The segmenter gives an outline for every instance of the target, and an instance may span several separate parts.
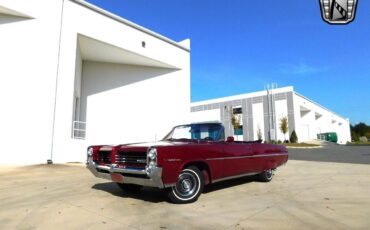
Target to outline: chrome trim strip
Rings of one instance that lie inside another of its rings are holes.
[[[110,169],[110,167],[108,166],[97,165],[96,168],[98,169],[105,170],[109,171]]]
[[[91,160],[89,160],[86,166],[91,172],[94,176],[112,181],[111,173],[116,173],[123,174],[123,173],[135,175],[146,175],[148,178],[143,178],[133,177],[125,175],[124,177],[122,174],[122,179],[117,183],[134,184],[151,187],[164,188],[165,186],[162,180],[162,168],[158,167],[147,167],[143,170],[139,169],[122,168],[117,168],[117,165],[113,164],[109,166],[102,166],[97,164]],[[99,172],[98,169],[107,171],[105,172]]]
[[[168,162],[176,162],[183,161],[181,159],[167,159]]]
[[[115,168],[114,166],[108,171],[115,173],[121,173],[134,174],[145,175],[147,174],[145,169],[143,170],[137,169],[121,168]]]
[[[283,154],[278,153],[274,154],[262,154],[256,155],[244,156],[230,157],[214,158],[208,158],[205,160],[227,160],[234,159],[251,158],[263,157],[278,156],[288,156],[288,154]]]
[[[223,160],[238,159],[245,158],[249,158],[252,156],[241,156],[237,157],[229,157],[215,158],[208,158],[205,160]]]
[[[164,184],[164,187],[167,188],[173,187],[177,184],[175,183],[171,183],[173,184]]]
[[[112,151],[113,147],[108,146],[104,146],[100,148],[99,151]]]
[[[240,177],[249,176],[256,175],[260,173],[261,172],[250,172],[252,173],[238,174],[240,175],[226,177],[211,181],[213,182],[211,183],[214,183],[226,180],[240,178]]]
[[[277,153],[275,154],[264,154],[254,155],[251,157],[262,157],[277,156],[285,156],[286,155],[287,156],[289,154],[283,154]]]

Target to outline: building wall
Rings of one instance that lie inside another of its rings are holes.
[[[296,93],[294,95],[294,107],[296,122],[296,127],[298,127],[296,131],[299,141],[304,141],[312,139],[317,139],[317,134],[320,133],[332,132],[336,132],[338,136],[338,144],[344,144],[351,139],[350,134],[350,125],[349,120],[342,117],[332,112],[312,101]]]
[[[54,148],[53,146],[54,162],[64,162],[69,160],[82,161],[85,157],[86,147],[91,144],[106,143],[110,144],[145,141],[161,137],[176,121],[181,120],[189,113],[185,108],[190,104],[190,55],[188,51],[126,24],[99,11],[87,7],[75,1],[65,1],[61,40],[61,49],[59,71],[58,87],[56,110]],[[71,139],[74,105],[74,97],[76,73],[76,62],[79,58],[79,50],[81,54],[82,68],[81,101],[81,120],[86,123],[86,141]],[[89,53],[81,49],[82,44],[81,35],[85,39],[90,39],[105,45],[108,52],[93,50]],[[166,69],[151,68],[131,58],[131,56],[144,57],[148,60],[170,67]],[[129,54],[125,60],[111,59],[110,50],[116,49]],[[118,113],[104,113],[100,108],[114,108]],[[137,116],[134,111],[122,118],[119,113],[126,113],[130,110],[142,110]],[[131,63],[137,67],[126,67],[124,63]],[[91,84],[99,84],[97,89],[92,89]],[[99,51],[100,57],[90,55]],[[97,92],[89,92],[84,90],[99,91]],[[146,127],[148,132],[142,132]],[[162,119],[159,114],[164,114]],[[147,44],[143,47],[142,42]]]
[[[91,62],[87,61],[83,63],[82,102],[82,114],[86,114],[87,130],[87,139],[90,144],[102,144],[110,143],[115,144],[142,141],[152,141],[159,140],[165,136],[173,126],[186,122],[186,113],[184,105],[189,104],[182,98],[183,91],[188,89],[182,86],[187,83],[180,72],[169,69],[107,63]]]
[[[188,118],[190,101],[190,53],[188,48],[93,6],[83,1],[67,0],[0,0],[0,64],[0,105],[2,109],[0,116],[0,135],[4,144],[1,151],[8,154],[0,163],[21,164],[44,163],[48,159],[58,162],[85,161],[86,148],[89,144],[106,141],[110,143],[118,142],[153,140],[162,136],[172,125]],[[91,125],[87,124],[87,140],[72,139],[73,120],[92,121]],[[132,107],[133,111],[141,109],[139,113],[133,112],[124,118],[114,113],[114,109],[120,113],[126,113],[126,107]],[[83,94],[83,90],[92,90],[91,83],[99,84],[99,92]],[[97,112],[102,116],[102,110],[96,111],[97,106],[112,112],[98,118]],[[133,123],[150,130],[146,132],[140,131],[136,128],[131,130]],[[117,129],[126,134],[118,136],[113,119],[117,119]],[[93,43],[103,45],[99,50],[89,46]],[[15,151],[15,146],[26,147],[26,151]],[[76,97],[80,97],[81,106],[76,106]],[[108,122],[109,128],[104,127],[104,122]],[[82,100],[85,95],[85,106]],[[132,118],[135,122],[128,123]],[[92,40],[91,44],[85,40]],[[76,108],[81,110],[76,113]]]
[[[0,164],[9,163],[13,164],[36,163],[45,162],[51,156],[51,148],[53,116],[58,58],[58,47],[61,1],[35,0],[0,0],[0,7],[0,49],[0,105],[1,109],[0,116],[0,134],[2,146]]]
[[[231,117],[229,112],[225,112],[225,108],[230,108],[242,105],[243,139],[249,141],[258,139],[258,130],[261,130],[262,140],[279,140],[281,141],[288,140],[292,132],[296,131],[298,138],[300,142],[316,139],[318,133],[331,132],[336,132],[338,136],[338,143],[343,144],[350,140],[349,121],[337,115],[321,106],[298,94],[294,91],[293,87],[285,87],[267,91],[263,91],[247,94],[192,103],[191,111],[193,115],[193,121],[200,121],[196,119],[202,116],[202,121],[206,121],[207,116],[206,112],[212,110],[213,115],[217,111],[221,113],[220,120],[225,126],[226,135],[233,135],[233,130],[231,126]],[[281,120],[284,116],[288,119],[288,132],[284,135],[280,129]]]
[[[267,139],[266,138],[264,134],[266,133],[262,131],[265,130],[264,117],[264,111],[263,109],[264,107],[262,102],[258,102],[260,103],[253,103],[252,106],[252,110],[253,128],[253,140],[258,140],[258,134],[260,129],[261,131],[263,141],[264,140]]]
[[[203,122],[214,121],[219,121],[221,120],[221,116],[220,109],[212,109],[210,110],[206,110],[200,113],[191,113],[190,116],[190,120],[193,121]]]
[[[284,136],[280,131],[278,127],[280,118],[286,115],[290,121],[289,132],[286,136],[287,140],[291,133],[295,128],[294,122],[293,101],[293,87],[284,87],[286,88],[275,89],[268,93],[264,91],[229,97],[193,103],[191,109],[193,122],[206,121],[207,116],[206,112],[212,110],[215,114],[217,110],[221,115],[219,121],[223,123],[225,127],[226,136],[234,136],[233,129],[231,125],[231,116],[230,114],[231,108],[242,107],[241,121],[241,125],[243,125],[243,140],[248,141],[257,140],[259,131],[261,132],[262,140],[285,140]],[[202,116],[202,120],[198,119]],[[238,139],[242,139],[239,136]]]

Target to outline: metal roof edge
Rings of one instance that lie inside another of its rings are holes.
[[[200,101],[191,102],[191,107],[202,105],[206,104],[223,102],[227,102],[235,100],[241,100],[243,99],[255,97],[267,95],[267,90],[260,90],[262,91],[257,91],[248,93],[240,94],[229,96],[217,98],[209,99],[204,100]],[[287,86],[285,87],[271,89],[271,92],[275,94],[277,93],[290,92],[294,92],[294,90],[293,86]]]
[[[171,44],[175,46],[188,52],[190,52],[190,49],[168,38],[150,30],[143,27],[139,25],[121,17],[101,8],[85,1],[81,0],[69,0],[76,3],[80,5],[110,18],[126,25],[145,33],[155,37],[161,40]]]

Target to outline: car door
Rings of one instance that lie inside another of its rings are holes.
[[[252,148],[252,144],[245,143],[239,142],[224,142],[223,149],[224,154],[223,161],[223,177],[230,177],[243,174],[249,173],[254,171],[253,159],[252,155],[253,153]]]

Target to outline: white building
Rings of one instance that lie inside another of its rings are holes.
[[[225,125],[226,135],[230,136],[234,135],[240,140],[244,140],[249,141],[258,139],[258,132],[263,140],[288,140],[294,129],[300,142],[302,142],[318,138],[317,134],[336,132],[339,144],[344,144],[348,141],[351,141],[349,120],[338,115],[318,104],[294,91],[293,87],[284,87],[275,89],[209,100],[192,103],[191,108],[191,118],[193,122],[210,121],[220,121]],[[239,115],[241,127],[240,131],[235,131],[231,124],[231,117],[233,113]],[[288,134],[284,135],[279,129],[280,121],[284,117],[288,118]]]
[[[49,159],[58,162],[85,161],[86,147],[90,144],[98,144],[123,143],[141,141],[153,141],[164,136],[173,125],[185,122],[189,114],[190,98],[190,40],[176,42],[83,1],[75,0],[0,0],[0,133],[1,139],[0,164],[21,164],[44,163]]]

